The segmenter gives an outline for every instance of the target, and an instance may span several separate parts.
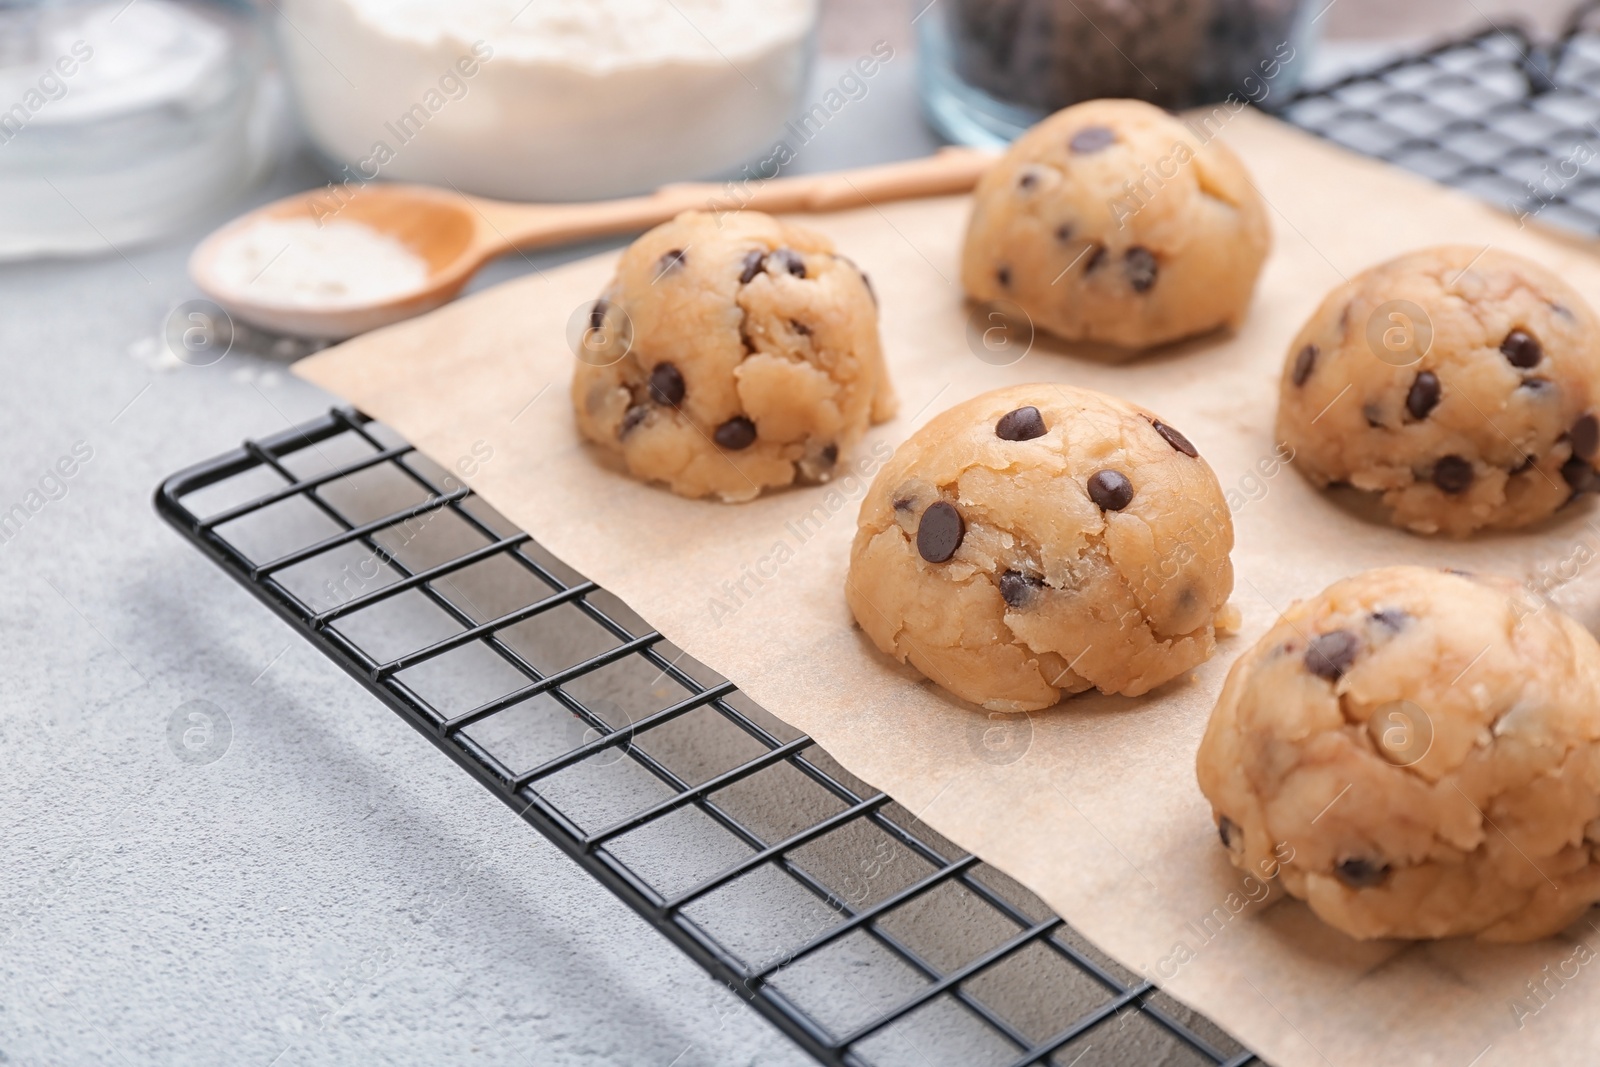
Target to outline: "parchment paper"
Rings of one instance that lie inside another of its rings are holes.
[[[853,626],[841,593],[863,480],[781,492],[741,506],[686,501],[613,472],[577,441],[569,404],[568,318],[602,289],[614,260],[608,254],[493,289],[412,322],[364,336],[299,363],[297,373],[358,405],[447,466],[485,438],[496,455],[469,481],[480,494],[567,562],[620,596],[677,645],[742,686],[759,704],[812,736],[853,772],[889,792],[941,833],[1022,881],[1100,947],[1208,1015],[1279,1067],[1392,1063],[1433,1065],[1594,1064],[1600,1040],[1600,972],[1572,961],[1576,938],[1600,949],[1600,927],[1582,919],[1566,937],[1529,945],[1358,943],[1320,924],[1299,901],[1239,904],[1240,876],[1227,864],[1192,768],[1199,737],[1229,664],[1292,601],[1360,569],[1402,561],[1464,566],[1560,582],[1600,543],[1600,518],[1582,506],[1537,531],[1458,544],[1422,539],[1376,524],[1312,489],[1290,468],[1270,473],[1277,375],[1291,336],[1329,288],[1372,263],[1417,246],[1448,241],[1504,247],[1543,260],[1600,303],[1600,268],[1585,249],[1544,236],[1476,202],[1245,112],[1221,134],[1245,159],[1272,208],[1276,245],[1244,329],[1119,366],[1074,355],[1042,338],[1019,364],[1000,368],[975,359],[966,340],[968,312],[956,282],[966,198],[907,202],[803,220],[827,233],[869,272],[881,297],[883,334],[903,413],[868,439],[896,443],[942,408],[997,385],[1046,380],[1078,383],[1145,403],[1190,437],[1216,471],[1235,508],[1237,592],[1245,626],[1205,667],[1142,700],[1081,696],[1023,721],[992,722],[879,655]],[[1600,584],[1581,574],[1555,597],[1592,626]],[[803,541],[791,527],[821,504],[829,517]]]

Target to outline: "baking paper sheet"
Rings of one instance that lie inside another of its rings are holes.
[[[1600,1047],[1600,970],[1576,942],[1600,949],[1600,923],[1584,918],[1564,937],[1530,945],[1358,943],[1324,926],[1298,901],[1257,903],[1226,860],[1192,767],[1197,744],[1229,664],[1293,600],[1364,568],[1407,561],[1530,575],[1591,627],[1600,616],[1600,581],[1583,570],[1600,543],[1600,516],[1584,506],[1535,531],[1459,544],[1420,539],[1363,518],[1273,462],[1276,383],[1288,341],[1328,289],[1378,260],[1430,243],[1457,242],[1511,249],[1543,261],[1600,304],[1600,268],[1588,252],[1468,199],[1247,112],[1232,119],[1220,135],[1245,159],[1271,208],[1276,242],[1248,321],[1236,335],[1197,342],[1118,366],[1041,339],[1013,366],[976,359],[968,340],[969,311],[956,284],[966,198],[914,201],[807,219],[870,273],[882,302],[882,335],[903,407],[900,419],[876,429],[854,458],[870,457],[874,441],[896,444],[940,409],[995,386],[1033,381],[1064,381],[1124,396],[1152,408],[1194,440],[1228,492],[1237,530],[1235,601],[1245,622],[1208,665],[1141,700],[1081,695],[1045,713],[993,721],[878,654],[853,625],[841,592],[864,478],[777,493],[738,507],[683,500],[618,474],[578,442],[569,406],[568,319],[596,296],[612,271],[610,254],[507,284],[414,321],[358,338],[299,363],[297,373],[360,406],[447,467],[486,439],[496,456],[468,480],[487,500],[578,570],[619,595],[674,643],[742,686],[759,704],[812,736],[853,772],[887,791],[941,833],[1022,881],[1101,948],[1206,1014],[1279,1067],[1400,1063],[1449,1067],[1595,1063]]]

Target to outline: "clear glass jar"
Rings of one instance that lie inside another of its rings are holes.
[[[17,5],[0,1],[0,259],[69,254],[103,254],[176,232],[231,202],[263,171],[274,141],[272,104],[261,93],[266,48],[252,8],[225,0],[57,0]]]
[[[918,10],[920,81],[925,111],[936,128],[954,142],[998,148],[1052,112],[1083,100],[1106,97],[1138,98],[1174,110],[1221,102],[1231,97],[1258,104],[1291,93],[1306,65],[1313,9],[1301,0],[941,0],[924,8],[925,0],[912,0]]]

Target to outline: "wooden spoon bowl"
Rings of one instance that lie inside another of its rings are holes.
[[[925,159],[837,173],[769,181],[743,186],[690,183],[665,186],[653,195],[604,202],[565,204],[520,204],[496,201],[426,186],[377,182],[335,194],[324,187],[282,199],[239,217],[206,237],[192,253],[188,269],[200,290],[241,321],[275,333],[323,339],[340,339],[422,314],[454,298],[486,261],[513,250],[547,247],[585,239],[644,231],[689,209],[758,210],[773,213],[827,212],[899,199],[969,192],[996,157],[970,149],[948,148]],[[217,271],[218,254],[228,241],[262,219],[307,219],[320,226],[336,219],[361,224],[399,241],[426,261],[429,276],[421,288],[376,302],[322,307],[271,303],[227,283]]]

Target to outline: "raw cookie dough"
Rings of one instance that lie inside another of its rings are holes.
[[[957,696],[994,710],[1037,710],[1089,688],[1134,697],[1202,663],[1213,653],[1216,629],[1232,626],[1232,520],[1214,473],[1183,435],[1144,409],[1100,393],[1050,383],[997,389],[942,412],[902,444],[874,481],[861,508],[845,593],[856,620],[881,651],[907,662]]]
[[[1600,324],[1581,296],[1554,274],[1512,253],[1463,245],[1414,251],[1365,272],[1330,293],[1290,346],[1281,381],[1277,435],[1293,449],[1301,471],[1318,486],[1340,483],[1381,494],[1394,523],[1419,533],[1461,537],[1483,528],[1515,528],[1543,520],[1575,496],[1600,487],[1594,464],[1600,441],[1595,405],[1600,386]]]
[[[1297,603],[1233,666],[1197,754],[1198,783],[1214,810],[1221,840],[1236,868],[1253,871],[1278,869],[1280,884],[1330,924],[1356,938],[1437,938],[1472,935],[1488,940],[1530,940],[1559,931],[1600,898],[1600,647],[1573,619],[1529,596],[1510,580],[1408,566],[1375,570],[1338,582],[1316,597]]]
[[[1130,100],[1096,100],[1065,109],[1030,129],[978,183],[963,256],[964,290],[977,301],[1013,301],[1040,327],[1064,339],[1107,342],[1129,348],[1148,347],[1238,324],[1245,315],[1271,239],[1264,205],[1238,158],[1215,138],[1204,144],[1187,125],[1150,104]]]
[[[590,311],[571,390],[579,428],[585,437],[621,457],[629,471],[640,479],[663,482],[680,495],[742,502],[794,481],[825,482],[868,426],[893,416],[895,401],[879,345],[875,296],[866,277],[821,234],[754,212],[722,213],[687,212],[639,237],[622,255],[614,279]]]

